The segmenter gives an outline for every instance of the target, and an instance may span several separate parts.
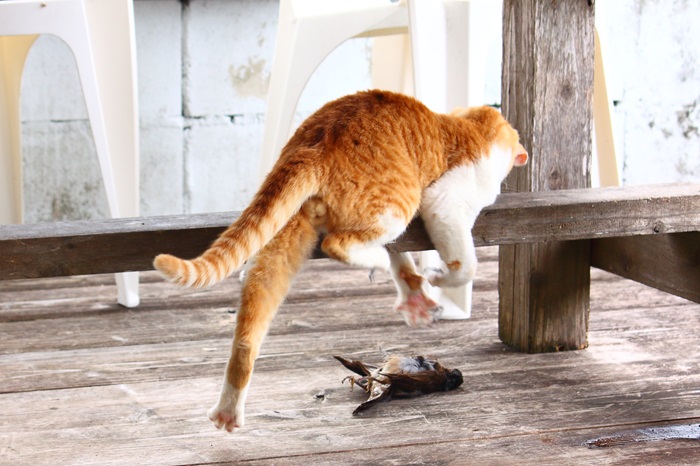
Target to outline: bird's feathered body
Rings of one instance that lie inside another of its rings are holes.
[[[449,369],[443,366],[436,360],[427,359],[422,356],[410,357],[391,355],[381,367],[369,365],[357,360],[348,360],[339,356],[333,356],[348,369],[361,376],[358,380],[352,376],[346,377],[353,385],[357,385],[369,394],[369,399],[353,410],[354,415],[361,413],[379,402],[393,398],[410,397],[437,392],[453,390],[462,385],[463,377],[459,369]]]

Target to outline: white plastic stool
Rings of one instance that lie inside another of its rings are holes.
[[[495,0],[410,0],[398,2],[387,0],[354,0],[344,1],[312,0],[281,0],[278,30],[270,82],[261,164],[262,176],[268,173],[289,137],[294,112],[299,98],[308,79],[326,56],[344,41],[354,37],[387,35],[408,32],[412,44],[414,95],[435,111],[444,112],[454,107],[481,104],[483,87],[485,35],[497,36],[501,31],[486,31],[480,24],[480,14],[498,11],[499,3]],[[399,57],[406,56],[405,51],[392,46],[397,43],[395,37],[382,45],[377,40],[374,55],[373,79],[376,87],[406,92],[406,86],[390,83],[405,83],[402,77],[406,68]],[[471,305],[471,285],[464,288],[449,291],[452,300],[441,294],[438,299],[446,310],[443,317],[464,318],[469,317]],[[423,266],[431,265],[437,256],[433,254],[423,255]],[[470,85],[470,77],[478,75],[482,86]]]
[[[75,57],[112,217],[130,217],[139,215],[139,160],[137,87],[133,8],[132,0],[0,0],[0,224],[22,223],[21,131],[19,109],[21,76],[26,57],[38,34],[52,34],[63,40],[71,49]],[[118,289],[118,302],[128,308],[139,304],[138,286],[138,272],[116,274]]]

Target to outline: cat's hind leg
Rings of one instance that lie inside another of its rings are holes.
[[[362,228],[352,228],[336,229],[328,233],[321,245],[322,250],[330,257],[351,265],[373,269],[389,270],[391,262],[389,254],[384,245],[394,240],[405,231],[408,221],[395,215],[390,210],[378,217],[375,222]]]
[[[289,289],[292,279],[311,252],[317,240],[317,232],[308,215],[302,212],[295,215],[279,233],[256,255],[252,267],[247,271],[243,288],[240,308],[237,314],[235,333],[230,358],[226,366],[223,383],[218,402],[208,412],[209,417],[216,427],[231,432],[244,425],[245,402],[256,358],[271,321]]]
[[[439,306],[428,294],[428,281],[416,271],[414,260],[410,253],[390,253],[391,265],[391,273],[397,289],[398,294],[394,309],[402,315],[407,325],[414,327],[428,325],[434,322]]]

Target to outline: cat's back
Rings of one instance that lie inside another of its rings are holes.
[[[325,105],[306,120],[289,141],[280,158],[279,164],[302,164],[308,167],[313,167],[323,188],[321,193],[325,203],[336,206],[359,193],[366,193],[367,197],[379,199],[385,197],[381,187],[400,187],[407,197],[419,198],[421,190],[444,172],[447,166],[444,155],[444,145],[439,116],[412,97],[387,91],[371,90],[342,97]]]
[[[354,147],[379,145],[392,141],[392,143],[415,144],[415,138],[431,136],[431,128],[437,128],[436,115],[424,105],[410,96],[383,90],[368,90],[345,96],[326,104],[308,118],[298,129],[288,144],[292,147],[316,147],[326,152],[337,148],[346,149]]]

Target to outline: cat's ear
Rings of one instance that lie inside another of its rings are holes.
[[[526,164],[528,160],[528,154],[524,147],[519,143],[518,144],[516,148],[516,154],[514,160],[514,166],[522,166]]]

